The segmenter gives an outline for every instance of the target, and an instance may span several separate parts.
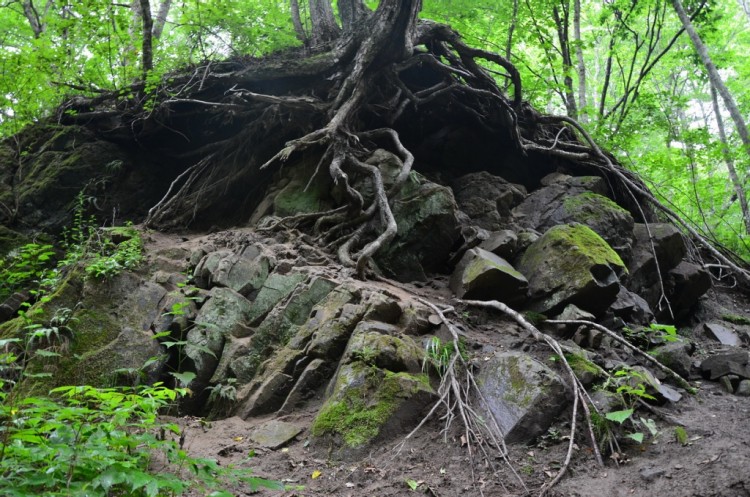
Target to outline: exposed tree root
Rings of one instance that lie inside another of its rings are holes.
[[[414,429],[404,437],[402,441],[396,448],[396,453],[400,452],[406,442],[422,428],[424,424],[438,413],[444,421],[443,433],[447,435],[454,421],[458,419],[463,429],[462,445],[465,445],[471,459],[476,455],[472,446],[476,444],[477,449],[494,469],[494,454],[499,454],[521,486],[528,492],[526,485],[509,460],[502,431],[494,418],[476,410],[476,398],[484,411],[489,412],[487,403],[476,383],[471,366],[467,363],[460,346],[459,333],[454,324],[446,315],[454,311],[453,307],[439,308],[434,304],[424,299],[417,297],[419,301],[431,308],[451,333],[453,350],[448,363],[440,365],[440,384],[437,391],[438,399],[428,413]]]
[[[534,339],[547,345],[559,357],[570,382],[568,386],[572,389],[573,401],[568,447],[564,461],[554,478],[545,484],[540,491],[540,497],[544,495],[558,483],[566,473],[570,463],[575,445],[575,436],[577,425],[579,402],[583,408],[594,453],[598,464],[603,467],[603,461],[596,440],[590,413],[589,406],[596,408],[566,359],[562,348],[557,340],[539,330],[519,313],[512,309],[502,302],[494,301],[461,300],[460,302],[466,305],[493,309],[501,312],[511,318],[529,332]]]

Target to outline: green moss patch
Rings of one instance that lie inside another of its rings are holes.
[[[312,426],[312,435],[318,437],[329,435],[340,436],[346,446],[356,448],[366,445],[378,436],[383,428],[394,415],[400,406],[411,397],[421,391],[432,391],[427,376],[423,374],[395,373],[358,363],[350,365],[340,371],[334,394],[322,407]]]

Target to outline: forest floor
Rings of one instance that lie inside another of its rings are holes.
[[[379,441],[370,452],[342,459],[310,436],[309,427],[324,399],[322,391],[303,408],[284,416],[272,415],[244,420],[236,417],[208,422],[194,417],[170,418],[185,430],[185,447],[192,456],[217,459],[221,465],[249,466],[257,476],[282,481],[289,487],[287,491],[258,490],[259,495],[308,496],[366,496],[373,497],[427,495],[436,497],[511,496],[539,495],[539,489],[555,475],[565,458],[568,445],[570,410],[564,411],[545,435],[527,445],[509,445],[507,463],[499,455],[490,461],[475,452],[478,447],[467,447],[462,438],[462,428],[456,420],[446,433],[441,419],[431,419],[411,439],[395,438]],[[659,432],[642,444],[622,442],[620,461],[608,458],[603,468],[598,466],[580,423],[569,471],[548,496],[597,496],[721,497],[750,496],[750,398],[729,394],[716,382],[703,381],[696,375],[697,395],[685,394],[679,402],[660,406],[656,413],[645,411],[636,414],[655,420]],[[497,317],[473,309],[463,314],[473,361],[479,364],[495,350],[522,348],[544,358],[550,354],[541,344],[535,343],[521,330],[505,321],[499,328]],[[716,288],[703,297],[697,316],[702,323],[729,314],[750,317],[750,295]],[[297,425],[303,431],[287,446],[273,450],[254,444],[249,436],[253,429],[273,418]],[[440,276],[425,284],[390,290],[403,295],[410,292],[437,302],[448,302],[451,297],[446,278]],[[688,333],[696,345],[695,362],[721,348],[702,334],[699,323]],[[675,435],[675,422],[685,425],[687,444],[680,444]],[[246,486],[232,489],[238,496],[254,494]],[[404,435],[414,427],[404,426]],[[746,333],[750,326],[740,326]]]

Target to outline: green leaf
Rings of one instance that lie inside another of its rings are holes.
[[[169,373],[178,380],[182,386],[187,386],[197,375],[193,372],[188,371],[181,373],[173,372]]]
[[[642,443],[644,438],[644,434],[640,432],[636,432],[634,433],[630,433],[625,436],[637,442],[638,443]]]
[[[613,411],[605,414],[606,419],[621,424],[628,419],[633,415],[634,411],[633,409],[625,409],[627,410]]]

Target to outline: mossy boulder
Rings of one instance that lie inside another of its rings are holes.
[[[149,158],[139,156],[137,152],[117,144],[99,139],[88,129],[78,126],[40,125],[20,135],[19,149],[11,162],[5,163],[5,157],[0,157],[0,171],[16,170],[10,186],[6,183],[11,176],[0,172],[0,179],[5,183],[0,189],[0,201],[17,206],[16,219],[23,219],[24,224],[48,232],[56,232],[70,224],[76,195],[85,189],[85,195],[96,200],[96,207],[102,212],[111,212],[114,207],[126,218],[139,217],[164,194],[164,181],[157,178],[163,168],[150,168]]]
[[[554,213],[549,222],[556,224],[575,222],[583,224],[589,227],[602,237],[619,254],[625,255],[629,254],[632,246],[634,221],[632,215],[626,210],[607,197],[591,192],[585,192],[565,198],[559,210]]]
[[[601,177],[572,177],[564,175],[557,175],[546,180],[547,186],[535,191],[512,212],[521,226],[543,232],[556,225],[576,222],[586,225],[594,230],[622,256],[628,256],[632,245],[634,220],[629,212],[604,195],[606,191],[606,185]]]
[[[624,263],[616,252],[597,234],[587,226],[580,224],[567,224],[553,227],[529,247],[516,265],[517,269],[528,278],[530,297],[529,310],[552,315],[562,311],[567,304],[574,304],[580,308],[595,315],[600,315],[614,302],[620,287],[618,279],[627,272]]]
[[[436,396],[425,374],[396,373],[357,361],[340,367],[334,382],[333,391],[320,410],[313,423],[311,431],[313,436],[330,445],[338,456],[345,456],[360,452],[375,441],[402,433],[418,420],[423,410]]]
[[[314,277],[311,281],[298,284],[289,299],[275,306],[247,340],[235,340],[225,346],[221,361],[211,381],[213,383],[222,383],[229,377],[236,378],[240,386],[249,383],[255,376],[261,364],[279,350],[285,348],[290,340],[307,320],[313,308],[331,292],[336,285],[325,278]],[[267,369],[277,369],[276,365],[272,364]],[[288,369],[284,364],[280,369]]]
[[[497,353],[488,361],[484,363],[477,377],[477,384],[487,403],[490,413],[495,419],[507,442],[527,442],[544,433],[553,422],[560,411],[568,402],[569,392],[568,387],[552,369],[526,354],[518,352]]]
[[[51,373],[50,378],[30,379],[24,389],[37,393],[46,393],[50,388],[72,384],[86,384],[105,388],[121,381],[155,381],[163,373],[166,363],[163,347],[155,340],[150,325],[161,310],[161,302],[166,292],[163,288],[132,273],[125,272],[105,281],[85,279],[83,270],[72,271],[48,301],[36,305],[29,313],[34,323],[47,327],[54,315],[68,309],[73,312],[67,325],[70,329],[70,338],[58,358],[34,360],[29,367],[29,371]],[[24,333],[23,324],[19,318],[8,323],[16,322],[15,333]]]

